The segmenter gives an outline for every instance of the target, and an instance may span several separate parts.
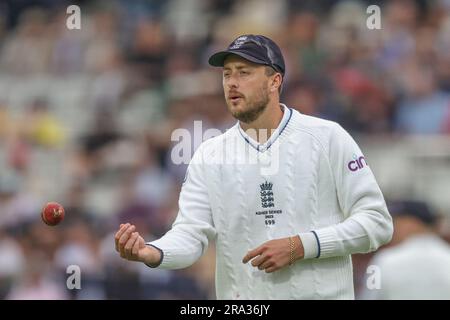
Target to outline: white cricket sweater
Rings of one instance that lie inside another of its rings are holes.
[[[304,115],[283,105],[284,115],[279,126],[265,144],[258,144],[240,128],[239,123],[223,134],[205,141],[195,153],[189,166],[179,199],[179,213],[171,229],[161,238],[148,244],[163,250],[163,258],[158,268],[173,269],[188,267],[200,258],[211,240],[216,240],[216,294],[218,299],[353,299],[354,295],[351,254],[369,252],[390,241],[393,230],[392,221],[379,187],[358,146],[347,132],[336,123]],[[300,234],[305,252],[305,258],[276,272],[268,274],[241,261],[247,252],[269,240],[291,236]]]

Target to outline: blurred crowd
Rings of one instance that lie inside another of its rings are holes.
[[[147,241],[162,236],[177,215],[177,199],[187,166],[171,161],[174,128],[184,128],[194,134],[193,120],[202,120],[202,131],[216,127],[223,132],[235,122],[227,112],[221,85],[221,70],[209,67],[206,60],[213,51],[224,48],[240,33],[266,34],[282,47],[287,67],[281,101],[303,113],[337,121],[350,132],[377,135],[450,135],[450,0],[427,1],[395,0],[390,1],[204,0],[23,1],[3,0],[0,4],[0,299],[46,298],[51,299],[214,299],[214,247],[197,263],[188,269],[176,271],[152,270],[142,264],[123,261],[114,250],[114,234],[121,222],[133,222]],[[51,228],[40,222],[40,209],[48,201],[58,201],[66,208],[66,219],[61,225]],[[66,290],[68,265],[79,265],[82,272],[82,290]],[[381,30],[368,30],[366,8],[370,3],[381,6]],[[68,30],[66,7],[77,3],[81,9],[81,30]],[[362,263],[355,263],[355,278],[364,272]],[[198,145],[198,139],[192,139],[192,153]]]

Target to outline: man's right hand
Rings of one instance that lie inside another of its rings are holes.
[[[135,226],[131,224],[127,223],[125,224],[121,224],[119,229],[115,236],[115,248],[117,252],[119,252],[121,257],[127,260],[134,261],[139,261],[149,265],[154,265],[158,263],[161,258],[161,254],[158,250],[153,247],[146,245],[144,239],[140,236],[138,232],[135,232]]]

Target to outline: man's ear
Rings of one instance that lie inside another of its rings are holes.
[[[281,86],[282,82],[282,78],[280,74],[278,72],[273,78],[271,82],[271,84],[270,91],[272,92],[279,91],[279,89]]]

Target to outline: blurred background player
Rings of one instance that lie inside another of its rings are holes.
[[[426,203],[417,201],[398,201],[390,204],[389,208],[394,220],[394,235],[389,247],[377,253],[374,258],[369,264],[378,267],[381,284],[379,289],[367,290],[361,296],[367,299],[395,300],[404,299],[450,299],[450,245],[436,234],[437,218]]]

